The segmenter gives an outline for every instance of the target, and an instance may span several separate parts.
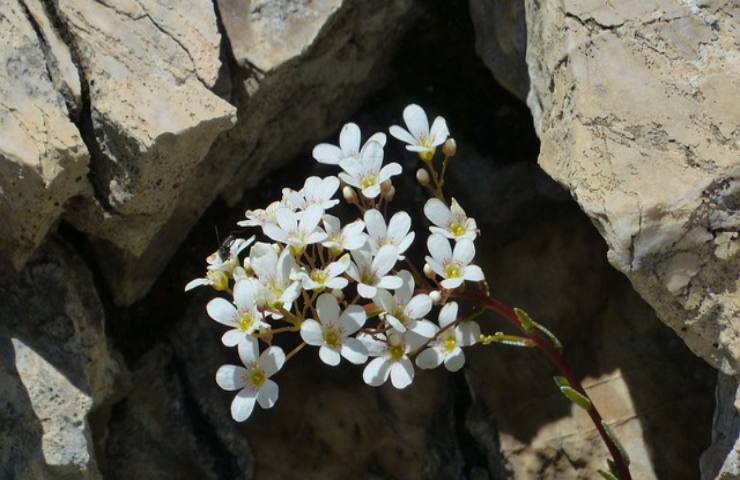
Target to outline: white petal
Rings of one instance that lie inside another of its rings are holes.
[[[305,210],[301,216],[300,225],[300,230],[306,234],[312,233],[317,227],[324,213],[323,208],[319,205],[313,205]]]
[[[210,285],[210,281],[206,278],[197,278],[187,283],[184,289],[186,292],[200,286]]]
[[[241,311],[251,310],[255,304],[255,288],[253,283],[248,280],[237,281],[234,288],[234,301]]]
[[[352,175],[342,172],[341,171],[338,175],[340,179],[349,185],[356,188],[360,188],[361,184],[359,180],[356,176]]]
[[[260,279],[265,280],[274,278],[278,257],[277,253],[271,244],[261,242],[257,243],[251,248],[249,257],[250,265]],[[272,226],[277,229],[284,235],[286,234],[275,225]]]
[[[462,239],[458,240],[455,246],[452,257],[454,261],[463,265],[467,265],[471,262],[475,255],[475,250],[473,242],[467,239]]]
[[[460,332],[462,346],[471,346],[477,343],[479,339],[481,332],[480,327],[477,322],[473,321],[464,321],[459,324],[458,328]]]
[[[396,304],[394,298],[388,291],[380,288],[374,298],[374,302],[380,306],[385,312],[390,312],[392,313],[395,308]]]
[[[246,336],[243,341],[238,344],[238,353],[241,360],[244,365],[248,365],[254,363],[258,360],[259,354],[259,349],[258,340],[254,337],[250,336]]]
[[[444,361],[445,367],[448,371],[453,372],[460,370],[463,366],[465,362],[465,358],[464,353],[461,348],[457,347],[454,352],[446,357]]]
[[[401,211],[392,216],[388,224],[387,237],[394,240],[394,244],[400,243],[407,235],[411,227],[411,218],[408,213]]]
[[[370,209],[365,212],[364,221],[369,235],[377,241],[386,238],[386,225],[382,214],[377,209]]]
[[[381,190],[380,185],[376,183],[376,184],[373,185],[362,189],[361,192],[366,198],[371,199],[375,198],[380,194]]]
[[[342,290],[347,286],[349,282],[346,278],[338,277],[339,278],[334,278],[326,282],[326,288],[337,290]]]
[[[377,291],[377,287],[373,286],[362,283],[358,283],[357,288],[358,294],[362,297],[367,299],[371,299],[376,296]]]
[[[423,369],[432,369],[438,367],[442,362],[442,357],[439,353],[435,348],[427,348],[418,355],[416,359],[416,365]]]
[[[444,143],[449,136],[449,131],[445,120],[442,116],[438,116],[434,119],[429,135],[433,139],[433,144],[435,147]]]
[[[341,348],[341,356],[350,362],[356,365],[362,364],[367,360],[368,356],[367,350],[363,343],[355,338],[346,338]]]
[[[331,278],[336,277],[340,275],[346,271],[349,266],[351,261],[349,254],[345,254],[336,261],[331,263],[325,268],[325,272],[327,276]]]
[[[385,276],[381,278],[377,284],[377,287],[387,289],[394,290],[401,287],[403,282],[399,277],[390,275],[389,276]]]
[[[435,324],[428,320],[424,319],[415,321],[410,327],[410,330],[420,336],[428,339],[434,337],[439,330],[439,329]]]
[[[322,143],[315,146],[312,152],[312,157],[320,163],[332,165],[338,165],[340,160],[342,157],[342,152],[339,147],[326,143]]]
[[[231,329],[223,334],[221,340],[224,345],[228,347],[233,347],[239,344],[245,337],[245,333],[237,329]]]
[[[303,341],[312,346],[319,346],[323,344],[323,332],[319,323],[312,319],[307,319],[302,322],[300,329],[300,334]]]
[[[233,419],[238,422],[243,422],[250,416],[254,408],[256,401],[256,397],[255,393],[244,389],[237,394],[231,404],[231,414]]]
[[[452,215],[450,210],[444,202],[436,198],[431,198],[426,203],[423,210],[426,218],[438,227],[446,228],[452,220]]]
[[[374,141],[378,143],[382,146],[386,146],[386,136],[385,134],[381,132],[377,132],[372,135],[368,138],[367,142]]]
[[[330,236],[340,231],[341,229],[341,223],[339,218],[335,216],[325,213],[322,218],[323,223],[326,231]]]
[[[412,145],[416,143],[417,141],[412,134],[405,129],[396,125],[390,127],[389,131],[392,136],[401,141]]]
[[[279,393],[279,387],[273,380],[267,379],[260,389],[257,394],[257,400],[261,408],[266,409],[272,408],[277,401]]]
[[[340,133],[340,137],[339,139],[341,150],[346,153],[352,153],[356,154],[360,151],[361,135],[359,127],[353,123],[346,123],[343,127]]]
[[[385,383],[389,377],[391,364],[392,363],[383,357],[378,357],[369,362],[363,370],[363,379],[368,385],[377,387]]]
[[[392,315],[386,315],[385,319],[391,327],[401,333],[406,332],[406,328],[403,324],[399,319]]]
[[[422,318],[430,312],[432,308],[432,300],[427,294],[418,294],[407,305],[405,311],[406,314],[409,318],[416,319]]]
[[[415,232],[411,232],[407,235],[396,244],[398,253],[400,254],[405,252],[412,244],[415,237]]]
[[[451,301],[444,305],[440,311],[438,318],[438,322],[441,328],[445,328],[452,323],[457,319],[458,311],[458,306],[457,302]]]
[[[448,263],[452,257],[452,249],[449,240],[442,236],[437,234],[433,234],[428,237],[427,244],[428,249],[432,257],[438,262],[442,264]]]
[[[444,269],[441,264],[428,255],[426,258],[425,256],[425,261],[436,274],[440,276],[444,276]]]
[[[378,183],[381,183],[389,179],[393,176],[400,175],[402,172],[402,168],[400,164],[394,162],[388,164],[384,166],[380,170],[378,174]]]
[[[231,302],[219,297],[211,300],[207,305],[206,309],[209,316],[214,320],[222,324],[233,327],[236,323],[237,310]]]
[[[341,315],[338,320],[338,325],[347,336],[353,334],[364,325],[367,317],[366,313],[363,307],[358,305],[349,305]]]
[[[480,267],[476,265],[469,265],[464,268],[463,277],[465,280],[472,281],[484,281],[484,275]]]
[[[333,349],[325,345],[322,345],[319,350],[319,355],[321,360],[326,364],[332,366],[337,366],[340,362],[341,358],[340,353]]]
[[[382,164],[384,152],[383,151],[383,147],[380,143],[373,141],[369,141],[364,145],[360,154],[361,163],[365,171],[378,172]]]
[[[410,133],[417,139],[425,137],[429,135],[429,125],[427,116],[424,110],[419,106],[415,104],[410,104],[403,110],[403,118]]]
[[[229,391],[237,390],[243,388],[246,384],[246,379],[247,371],[245,368],[233,365],[223,365],[217,370],[216,377],[216,382],[220,388]]]
[[[332,324],[336,324],[338,320],[340,311],[337,299],[332,294],[325,293],[320,295],[316,303],[319,320],[322,325]]]
[[[443,280],[440,282],[442,287],[446,289],[451,290],[458,288],[463,283],[463,279],[462,277],[458,277],[456,278]]]
[[[277,225],[270,223],[266,223],[262,228],[264,234],[271,239],[277,242],[286,243],[288,239],[288,233]]]
[[[276,219],[281,229],[287,232],[293,231],[297,229],[298,220],[296,214],[290,209],[285,207],[277,208],[276,215]]]
[[[271,346],[262,353],[258,361],[259,366],[263,369],[264,373],[269,377],[273,375],[283,367],[286,358],[283,350],[277,346]]]
[[[391,245],[384,245],[378,252],[372,263],[372,269],[376,275],[381,276],[385,275],[392,269],[396,262],[398,256],[396,248]]]
[[[403,389],[407,387],[412,383],[414,376],[414,369],[412,363],[406,356],[399,361],[394,363],[391,368],[391,381],[393,386],[398,389]]]

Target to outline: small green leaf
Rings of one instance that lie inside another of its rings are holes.
[[[525,331],[530,332],[535,330],[535,323],[526,311],[518,308],[513,308],[514,312],[521,322],[523,327]]]
[[[558,376],[552,377],[559,388],[562,387],[570,387],[570,384],[566,377]]]
[[[630,458],[612,428],[602,419],[601,423],[610,439],[614,444],[619,451],[625,465],[629,466],[630,462]]]
[[[562,344],[556,336],[552,332],[542,325],[538,323],[533,321],[534,325],[539,331],[545,335],[553,346],[558,352],[562,352],[563,348]]]
[[[613,474],[612,473],[601,470],[598,470],[598,472],[604,480],[618,480],[618,478]]]
[[[520,321],[523,329],[527,332],[533,332],[536,330],[540,331],[550,342],[557,351],[561,352],[563,348],[561,343],[557,337],[552,332],[542,325],[532,319],[530,315],[525,311],[518,308],[514,308],[514,312]]]
[[[497,332],[493,335],[481,335],[479,341],[485,345],[489,345],[492,343],[499,343],[512,346],[525,347],[530,348],[537,345],[529,338],[510,335],[506,335],[501,332]]]
[[[569,386],[560,386],[560,389],[564,396],[574,403],[582,408],[588,412],[592,407],[591,401],[585,396],[580,393],[573,388]]]

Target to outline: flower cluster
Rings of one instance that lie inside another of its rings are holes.
[[[270,378],[304,347],[316,347],[321,362],[334,367],[343,362],[364,366],[363,380],[373,387],[388,382],[400,390],[413,382],[416,367],[429,370],[443,364],[448,371],[458,371],[465,363],[463,348],[473,345],[480,339],[480,327],[469,316],[460,315],[458,303],[449,299],[455,291],[466,287],[464,282],[483,282],[484,274],[474,262],[477,225],[453,198],[448,205],[432,160],[442,144],[444,169],[455,148],[444,119],[437,116],[430,129],[426,113],[418,105],[409,105],[402,114],[407,127],[391,126],[390,135],[408,144],[407,149],[418,154],[426,170],[416,176],[435,195],[422,207],[430,232],[426,241],[428,253],[421,268],[416,268],[408,253],[417,236],[410,213],[400,210],[388,215],[395,193],[392,179],[403,172],[400,163],[384,162],[386,134],[374,133],[363,144],[360,128],[352,122],[342,127],[338,145],[323,143],[314,147],[313,158],[320,163],[339,167],[337,176],[308,177],[300,190],[284,188],[280,199],[262,209],[248,210],[240,226],[258,230],[249,239],[229,239],[220,250],[209,256],[206,276],[189,282],[185,290],[206,285],[228,296],[211,299],[206,308],[209,317],[226,327],[221,340],[226,347],[236,347],[242,366],[225,365],[218,369],[215,381],[225,390],[238,391],[230,408],[235,421],[247,420],[256,404],[270,409],[278,399],[278,385]],[[358,215],[343,222],[338,213],[329,213],[343,201]],[[296,343],[289,354],[275,344],[278,335],[293,333],[292,340],[279,341],[281,345]],[[430,177],[438,183],[430,187]]]

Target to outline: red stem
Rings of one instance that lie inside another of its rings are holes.
[[[522,325],[521,321],[512,308],[500,301],[485,295],[463,292],[459,292],[454,295],[476,303],[499,314],[515,326],[536,344],[540,350],[557,369],[569,382],[572,387],[582,395],[590,399],[578,378],[559,353],[552,345],[549,340],[537,331],[529,331]],[[620,480],[631,480],[631,476],[627,465],[619,450],[607,433],[602,424],[602,418],[595,405],[592,401],[591,407],[588,411],[590,417],[612,457]]]

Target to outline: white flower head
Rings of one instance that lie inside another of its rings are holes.
[[[285,355],[282,349],[276,346],[268,347],[260,356],[257,339],[239,344],[238,349],[239,356],[244,367],[233,365],[224,365],[219,368],[216,374],[216,383],[223,389],[229,391],[239,391],[231,404],[231,415],[236,422],[243,422],[250,416],[256,402],[264,409],[272,408],[278,399],[279,390],[278,385],[269,378],[282,368],[285,361]]]
[[[454,326],[451,325],[457,320],[458,306],[456,302],[448,302],[440,311],[438,319],[440,328],[435,327],[435,338],[430,342],[429,347],[422,351],[416,359],[416,365],[423,369],[433,369],[443,363],[448,371],[456,372],[465,364],[465,357],[462,347],[472,346],[476,343],[480,335],[480,328],[475,321],[466,321]],[[437,335],[441,327],[442,331]]]
[[[345,254],[336,261],[329,263],[325,268],[315,268],[309,272],[303,271],[297,274],[295,274],[293,278],[301,281],[304,289],[309,290],[336,289],[340,290],[344,288],[348,285],[348,280],[340,275],[346,272],[351,262],[349,254]]]
[[[413,277],[407,270],[401,270],[398,275],[402,280],[402,286],[396,290],[394,295],[383,289],[379,289],[374,300],[385,312],[385,319],[391,327],[402,333],[409,330],[425,338],[431,338],[436,332],[434,324],[423,318],[432,310],[432,301],[428,295],[420,294],[413,296],[415,284]]]
[[[276,212],[277,224],[266,223],[263,227],[263,232],[271,239],[281,243],[289,245],[291,250],[295,256],[302,255],[308,245],[323,241],[326,237],[326,233],[319,229],[318,225],[322,217],[324,212],[322,207],[318,205],[312,205],[300,214],[300,219],[298,214],[287,207],[279,208]]]
[[[474,218],[469,218],[456,200],[452,198],[450,207],[440,200],[436,198],[431,198],[425,203],[424,210],[425,216],[435,225],[430,227],[431,232],[440,234],[448,238],[458,240],[464,238],[471,240],[475,240],[477,233],[477,226]]]
[[[351,251],[361,248],[366,244],[367,236],[364,232],[365,225],[363,221],[359,219],[342,227],[339,218],[328,214],[323,215],[323,222],[327,237],[322,243],[323,246],[333,250],[336,255],[344,250]]]
[[[208,285],[219,291],[227,290],[229,283],[229,279],[239,266],[239,254],[250,245],[254,242],[256,237],[252,236],[247,239],[237,238],[230,240],[217,251],[209,255],[206,259],[208,265],[205,277],[192,280],[185,287],[185,292],[200,286]]]
[[[276,213],[277,209],[284,207],[284,203],[280,201],[276,201],[269,204],[266,209],[247,210],[245,213],[246,220],[240,221],[236,224],[243,227],[262,227],[266,224],[271,223],[277,223]]]
[[[319,347],[319,355],[321,360],[328,365],[335,366],[339,364],[342,357],[354,364],[363,364],[367,359],[367,349],[360,341],[349,336],[358,331],[364,324],[367,317],[364,308],[358,305],[350,305],[342,313],[337,300],[333,295],[326,293],[319,296],[316,305],[319,321],[312,319],[305,319],[301,325],[300,334],[306,344]]]
[[[339,177],[346,183],[351,186],[359,189],[366,198],[376,198],[381,192],[381,184],[393,176],[398,175],[402,172],[401,166],[397,163],[392,163],[382,166],[383,158],[383,148],[381,144],[375,141],[369,141],[361,150],[359,159],[345,159],[339,163],[344,172],[339,173]]]
[[[263,321],[263,317],[257,307],[255,287],[250,280],[242,280],[237,282],[234,288],[234,304],[223,298],[213,298],[207,305],[207,313],[215,321],[232,328],[222,336],[222,341],[226,346],[233,347],[247,338],[251,338],[252,333],[262,328],[270,326]]]
[[[290,310],[292,302],[296,300],[300,294],[300,282],[292,279],[293,274],[298,271],[297,265],[293,256],[288,248],[283,249],[279,256],[272,244],[257,242],[250,251],[250,265],[258,280],[257,285],[256,301],[258,306],[274,308],[281,307]]]
[[[339,165],[341,161],[348,159],[353,160],[358,160],[360,151],[361,137],[360,127],[353,123],[349,123],[344,125],[340,133],[339,142],[339,146],[326,143],[322,143],[314,147],[312,154],[314,158],[320,163],[332,165]],[[386,139],[385,134],[379,132],[371,136],[367,142],[374,141],[385,147]]]
[[[394,290],[401,287],[402,281],[400,277],[388,274],[395,264],[398,256],[395,247],[389,245],[385,245],[379,249],[377,253],[374,257],[367,247],[351,252],[353,260],[347,271],[348,275],[357,282],[357,291],[361,297],[371,299],[377,294],[378,288],[390,289]]]
[[[320,206],[323,210],[327,210],[338,204],[339,200],[333,198],[339,188],[340,183],[337,177],[331,176],[324,178],[314,176],[307,178],[301,191],[305,202],[303,209],[316,205]]]
[[[426,262],[436,274],[443,278],[441,285],[446,289],[453,289],[459,287],[465,281],[484,281],[484,274],[478,265],[469,265],[475,254],[475,248],[473,242],[467,239],[462,239],[457,242],[453,250],[448,239],[439,234],[433,233],[428,237],[427,246],[431,256],[425,257]]]
[[[430,131],[428,118],[424,110],[419,106],[415,104],[410,104],[403,110],[403,116],[407,129],[401,127],[396,125],[390,127],[390,134],[394,137],[408,144],[406,147],[409,151],[417,152],[423,160],[428,161],[432,159],[437,147],[443,144],[449,136],[449,131],[445,119],[438,115],[434,120]]]
[[[423,345],[428,340],[409,330],[404,333],[391,331],[386,339],[385,335],[380,334],[377,339],[366,335],[359,336],[367,347],[371,355],[376,357],[367,364],[363,372],[363,379],[368,385],[377,387],[385,383],[390,376],[392,385],[398,389],[407,388],[413,381],[415,372],[411,361],[408,355]]]
[[[367,230],[369,235],[368,240],[372,252],[376,252],[384,245],[391,245],[395,247],[400,260],[404,259],[403,253],[410,247],[415,237],[415,232],[411,231],[411,219],[408,213],[401,211],[393,215],[387,225],[383,216],[377,209],[370,209],[365,212],[364,219]]]

